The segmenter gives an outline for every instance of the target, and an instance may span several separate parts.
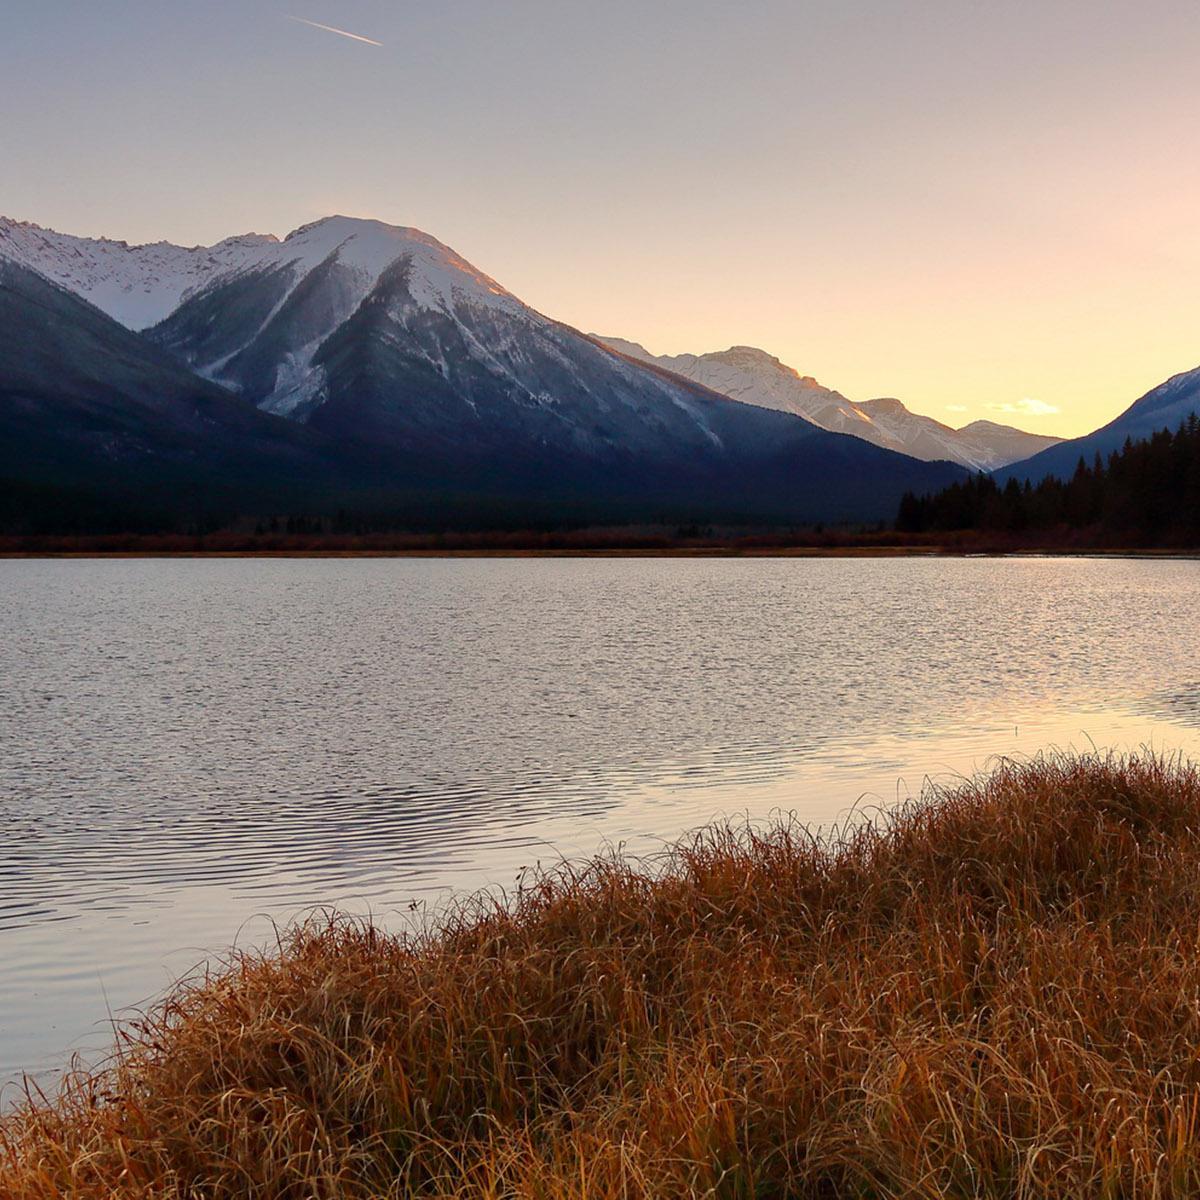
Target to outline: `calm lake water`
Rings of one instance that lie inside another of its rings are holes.
[[[863,805],[888,805],[935,780],[984,767],[992,755],[1032,754],[1049,745],[1200,750],[1200,564],[1192,561],[931,559],[583,560],[165,560],[0,562],[0,1080],[61,1065],[74,1048],[94,1057],[111,1042],[108,1019],[148,1000],[214,950],[271,939],[272,925],[326,904],[402,926],[414,901],[433,908],[454,890],[511,884],[521,867],[619,842],[641,853],[719,815],[792,812],[824,825]]]

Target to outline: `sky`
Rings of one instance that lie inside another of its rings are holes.
[[[242,231],[283,233],[332,212],[371,217],[431,232],[539,310],[590,332],[630,338],[661,354],[756,345],[856,400],[889,395],[955,426],[983,417],[1069,437],[1098,427],[1163,379],[1200,362],[1200,0],[789,0],[590,2],[579,0],[191,0],[0,0],[0,213],[74,234],[203,245]]]

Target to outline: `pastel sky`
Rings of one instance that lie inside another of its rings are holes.
[[[537,308],[587,330],[639,340],[659,354],[757,345],[857,400],[888,394],[954,425],[987,416],[1041,431],[1077,435],[1109,420],[1151,385],[1200,363],[1200,5],[1199,0],[606,0],[279,0],[41,0],[9,1],[0,46],[0,212],[72,233],[204,244],[246,230],[280,233],[334,211],[417,226],[439,237]]]

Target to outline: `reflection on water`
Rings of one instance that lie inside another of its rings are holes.
[[[1200,730],[1200,681],[1190,683],[1150,695],[1139,705],[1139,709],[1155,719],[1172,722]]]
[[[866,795],[883,805],[920,788],[923,776],[972,771],[994,753],[1032,753],[1046,744],[1140,744],[1193,751],[1200,740],[1200,687],[1195,680],[1200,563],[1078,560],[794,560],[78,561],[0,563],[0,670],[6,701],[0,732],[0,962],[0,1078],[53,1061],[67,1046],[105,1044],[107,1032],[89,1033],[106,1010],[146,998],[213,948],[269,932],[265,917],[284,920],[313,905],[338,904],[397,922],[413,897],[435,900],[449,889],[510,882],[522,864],[620,841],[639,851],[719,814],[796,810],[801,819],[829,823]]]

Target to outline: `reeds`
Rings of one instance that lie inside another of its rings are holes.
[[[343,920],[293,931],[277,954],[238,957],[220,974],[182,986],[128,1035],[129,1048],[105,1072],[68,1079],[60,1096],[28,1105],[0,1123],[0,1196],[29,1197],[511,1197],[523,1200],[611,1197],[1188,1197],[1200,1194],[1200,775],[1187,764],[1146,755],[1004,762],[988,778],[928,795],[885,819],[818,841],[799,825],[706,829],[650,865],[605,858],[527,880],[506,902],[477,897],[424,936],[393,937]]]

